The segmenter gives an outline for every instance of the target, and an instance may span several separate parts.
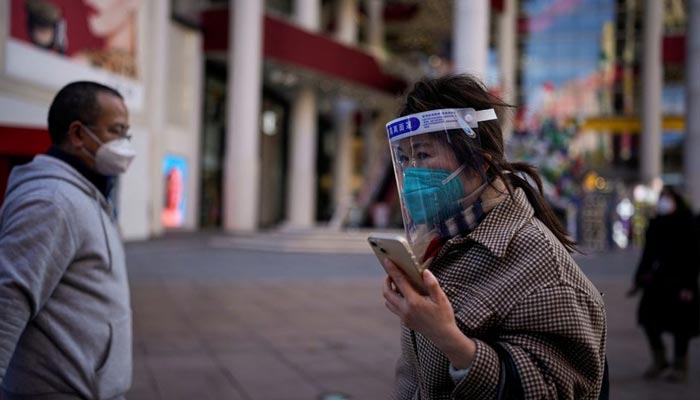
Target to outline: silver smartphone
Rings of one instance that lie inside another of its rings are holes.
[[[398,266],[406,275],[416,289],[423,293],[426,292],[422,277],[422,267],[420,263],[413,253],[406,239],[401,235],[386,233],[371,233],[368,238],[369,243],[383,268],[384,268],[384,262],[388,259]]]

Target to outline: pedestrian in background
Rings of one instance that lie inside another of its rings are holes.
[[[642,294],[638,310],[638,322],[643,328],[648,340],[652,358],[651,366],[642,375],[647,379],[654,379],[666,373],[666,379],[673,382],[683,382],[687,380],[688,360],[688,348],[690,339],[700,333],[700,303],[698,295],[698,277],[700,266],[700,254],[699,243],[692,213],[682,197],[672,188],[667,186],[662,189],[657,206],[657,216],[650,221],[647,229],[643,253],[634,278],[633,286],[628,294],[632,296],[641,290]],[[673,334],[674,342],[673,365],[668,362],[662,337],[663,332]]]
[[[416,287],[402,271],[391,262],[386,263],[388,274],[383,290],[387,308],[402,319],[401,356],[397,364],[395,394],[396,399],[486,399],[501,398],[596,399],[606,396],[606,318],[602,296],[582,272],[570,255],[575,246],[544,199],[539,175],[530,165],[506,160],[498,117],[505,116],[506,105],[491,93],[475,78],[465,75],[452,75],[441,78],[420,80],[406,97],[398,118],[388,123],[387,128],[407,236],[416,257],[429,268],[422,272],[423,287]]]
[[[46,155],[38,155],[28,164],[14,168],[10,176],[4,204],[0,216],[0,381],[3,400],[24,399],[121,399],[131,385],[132,363],[131,342],[132,338],[130,299],[124,251],[109,195],[116,175],[125,171],[136,154],[129,144],[127,109],[121,95],[113,89],[94,82],[76,82],[67,85],[58,92],[49,109],[48,127],[52,145]]]

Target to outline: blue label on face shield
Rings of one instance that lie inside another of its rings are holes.
[[[405,134],[416,130],[420,127],[420,122],[418,118],[414,117],[410,117],[394,122],[387,126],[387,130],[390,139],[396,136]]]
[[[387,133],[391,142],[395,142],[404,138],[420,134],[441,131],[446,131],[456,129],[462,129],[471,138],[477,137],[473,129],[478,127],[479,122],[498,119],[493,109],[489,109],[476,111],[471,108],[465,108],[463,109],[442,109],[427,111],[398,118],[387,123],[386,128]]]

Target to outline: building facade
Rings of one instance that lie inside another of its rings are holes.
[[[642,172],[674,185],[684,176],[682,150],[685,142],[687,1],[677,0],[439,0],[427,1],[353,0],[171,0],[94,2],[89,0],[4,0],[0,11],[4,29],[0,41],[0,190],[4,190],[9,170],[49,147],[45,118],[51,98],[60,87],[73,80],[93,79],[118,88],[127,99],[138,156],[131,169],[120,179],[116,196],[120,222],[126,239],[145,239],[170,230],[214,229],[230,232],[248,232],[274,228],[306,229],[317,225],[389,227],[401,223],[383,124],[396,113],[398,97],[417,79],[456,71],[477,74],[493,91],[518,107],[513,123],[504,122],[509,157],[531,161],[544,174],[546,195],[578,238],[604,247],[614,242],[617,204],[631,195],[633,186],[648,179]],[[650,9],[662,2],[661,12]]]

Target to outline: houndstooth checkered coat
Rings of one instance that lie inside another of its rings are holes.
[[[426,337],[407,328],[402,327],[402,354],[397,364],[397,380],[394,394],[397,399],[490,399],[498,397],[499,375],[503,381],[502,358],[496,353],[495,346],[506,351],[519,378],[525,399],[597,399],[601,388],[605,360],[606,320],[602,296],[584,275],[562,245],[545,225],[534,217],[534,212],[522,189],[516,189],[513,199],[509,196],[486,216],[480,225],[467,236],[454,238],[447,242],[430,267],[452,304],[459,329],[476,343],[475,359],[466,377],[455,383],[449,373],[449,361]]]

